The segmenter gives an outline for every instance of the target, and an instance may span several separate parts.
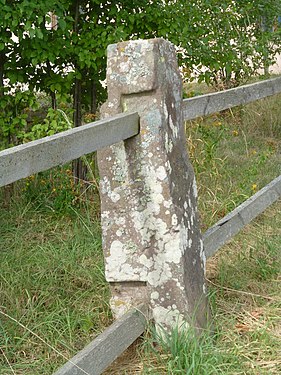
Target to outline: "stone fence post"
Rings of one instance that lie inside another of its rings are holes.
[[[181,107],[182,99],[182,86],[173,45],[169,42],[162,39],[123,42],[108,46],[107,80],[108,100],[102,108],[102,118],[125,112],[138,112],[140,117],[140,135],[114,145],[99,152],[98,156],[101,181],[101,216],[106,278],[110,284],[112,293],[111,306],[116,317],[123,315],[129,308],[143,302],[148,304],[155,322],[167,329],[190,322],[196,327],[204,327],[206,323],[207,307],[206,289],[204,279],[205,257],[198,221],[196,184],[192,167],[188,159]]]

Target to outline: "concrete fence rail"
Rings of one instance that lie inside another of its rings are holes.
[[[108,119],[97,121],[80,127],[71,129],[57,134],[4,150],[0,152],[0,187],[11,183],[34,174],[68,162],[75,159],[104,147],[136,135],[139,131],[139,117],[137,113],[121,114]]]
[[[99,375],[143,333],[147,326],[147,306],[141,305],[129,311],[116,321],[94,340],[90,343],[82,350],[76,354],[73,358],[53,374],[56,375]]]
[[[257,100],[281,93],[281,77],[274,78],[262,81],[219,92],[198,96],[183,100],[183,114],[184,120],[191,120],[201,116],[205,116],[238,106],[247,104]]]
[[[279,199],[281,195],[281,175],[275,179],[244,202],[220,220],[203,234],[203,239],[206,257],[209,258],[236,234],[240,232],[243,228],[260,214],[265,211],[268,207]]]

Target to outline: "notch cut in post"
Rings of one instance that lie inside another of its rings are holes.
[[[106,275],[106,279],[111,285],[111,306],[116,317],[123,315],[127,309],[140,303],[149,303],[155,323],[169,330],[177,325],[192,321],[195,326],[201,328],[206,325],[207,307],[206,289],[204,278],[205,259],[197,212],[197,192],[193,169],[188,159],[182,114],[182,85],[173,44],[162,39],[154,39],[118,43],[108,47],[107,81],[108,89],[108,100],[102,108],[102,116],[106,117],[128,111],[138,111],[140,118],[140,135],[100,151],[98,156],[101,179],[102,230]]]

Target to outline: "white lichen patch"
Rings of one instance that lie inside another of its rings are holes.
[[[139,262],[147,268],[149,269],[149,268],[153,267],[154,261],[153,263],[153,259],[149,258],[147,258],[145,254],[142,254],[139,258]]]
[[[161,180],[162,182],[167,176],[167,174],[165,168],[163,166],[159,166],[156,170],[156,175],[157,179]]]
[[[109,180],[107,176],[103,176],[103,177],[100,181],[100,186],[101,192],[102,194],[106,194],[109,191],[111,191],[111,185]]]
[[[169,153],[172,151],[173,147],[173,143],[171,139],[169,139],[168,133],[165,133],[165,141],[164,146],[166,151]]]
[[[132,254],[137,252],[138,248],[136,244],[131,240],[129,241],[127,241],[124,245],[124,250],[126,253],[127,254]]]
[[[120,194],[114,191],[113,191],[109,193],[109,196],[112,201],[113,202],[115,203],[119,201],[121,197],[120,198]]]
[[[159,299],[159,293],[157,291],[153,291],[155,292],[152,292],[150,297],[151,297],[152,300],[156,300]]]
[[[105,269],[105,273],[107,281],[127,281],[129,280],[134,281],[139,281],[139,275],[142,269],[139,267],[132,267],[130,246],[127,244],[125,244],[118,240],[114,240],[111,245],[110,250],[110,255],[106,258]]]
[[[124,230],[122,229],[118,229],[116,232],[117,237],[119,237],[123,236],[124,232]]]
[[[126,313],[128,312],[128,311],[132,306],[132,298],[127,297],[127,298],[116,296],[113,295],[111,299],[110,300],[110,305],[115,318],[116,319],[120,318],[121,317]]]
[[[206,268],[206,256],[204,247],[202,239],[200,239],[200,258],[202,262],[204,271],[204,275],[205,274]]]
[[[147,282],[151,285],[155,287],[161,286],[161,285],[165,283],[172,278],[172,274],[171,269],[168,263],[162,261],[162,260],[156,258],[161,258],[161,255],[154,257],[154,262],[155,260],[154,266],[154,270],[149,272],[147,275]]]
[[[169,263],[179,264],[182,256],[183,250],[180,237],[177,232],[177,235],[173,237],[175,237],[176,238],[171,238],[165,243],[164,247],[165,251],[165,255]]]
[[[196,181],[194,176],[192,187],[193,189],[193,194],[195,198],[196,200],[198,196],[197,186]]]
[[[126,183],[129,175],[128,172],[128,166],[127,162],[126,153],[123,142],[122,143],[118,143],[111,146],[111,149],[114,155],[114,163],[112,167],[113,176],[113,180],[124,183],[125,181]]]
[[[110,216],[110,211],[102,211],[101,214],[101,218],[104,219],[108,219]]]
[[[186,231],[183,225],[179,231],[170,233],[166,231],[163,235],[161,241],[159,240],[159,252],[153,255],[153,267],[151,267],[147,275],[147,281],[151,286],[156,287],[161,286],[171,279],[175,278],[175,274],[172,273],[172,267],[180,264],[183,253],[184,253],[186,237]],[[166,228],[166,226],[161,229]]]
[[[169,309],[162,306],[157,306],[153,308],[153,317],[159,326],[164,328],[169,327],[169,329],[178,327],[182,327],[185,323],[185,320],[183,314],[181,314],[177,308],[173,309]]]
[[[161,241],[166,239],[163,237],[167,234],[168,236],[168,230],[167,223],[163,220],[161,218],[157,218],[154,222],[155,239]]]
[[[183,291],[184,290],[184,286],[178,281],[177,280],[176,285],[179,289]]]
[[[172,131],[173,137],[176,138],[178,137],[178,127],[174,124],[170,115],[169,114],[169,119],[168,123]]]
[[[173,214],[172,217],[171,222],[172,226],[177,226],[178,222],[178,219],[176,214]]]
[[[170,199],[168,200],[163,202],[164,207],[169,209],[172,205],[172,200]]]
[[[163,184],[162,180],[166,178],[166,172],[164,167],[160,166],[155,170],[151,165],[144,165],[142,171],[143,176],[145,183],[145,191],[146,193],[143,199],[144,202],[146,199],[146,207],[140,211],[137,206],[130,214],[135,229],[140,235],[142,244],[148,243],[150,239],[154,232],[158,232],[161,237],[166,231],[166,225],[162,220],[155,219],[160,213],[161,206],[164,202],[163,189]],[[167,206],[170,207],[170,204]]]
[[[169,114],[166,103],[163,101],[161,102],[161,106],[163,110],[164,115],[166,120],[168,119]]]
[[[203,283],[203,288],[202,286],[203,290],[203,294],[207,294],[207,290],[206,285],[207,284]]]
[[[106,273],[109,274],[113,272],[113,273],[119,271],[121,266],[127,261],[127,257],[124,251],[123,246],[124,246],[122,242],[117,240],[114,240],[111,245],[110,248],[110,254],[107,258],[106,264],[105,269],[106,267]]]
[[[126,221],[127,220],[123,217],[117,217],[115,220],[115,222],[116,224],[122,226],[120,225],[125,225]]]
[[[171,165],[169,160],[168,159],[165,163],[165,166],[167,170],[168,174],[171,174],[172,170]]]

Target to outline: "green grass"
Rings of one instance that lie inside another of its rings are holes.
[[[273,179],[281,174],[281,125],[280,121],[281,115],[281,109],[279,105],[281,94],[241,107],[186,123],[187,141],[190,157],[194,165],[199,191],[199,208],[201,216],[202,230],[205,230],[246,199]]]
[[[111,316],[108,306],[109,294],[108,287],[104,280],[103,261],[101,246],[99,221],[91,218],[90,210],[84,209],[79,212],[73,207],[71,216],[44,212],[31,203],[20,207],[15,207],[1,212],[0,227],[1,244],[0,259],[1,268],[0,299],[1,310],[0,341],[1,354],[0,359],[0,374],[12,374],[11,368],[18,374],[50,374],[60,365],[70,358],[110,324]]]
[[[104,279],[99,218],[99,205],[96,188],[92,186],[81,192],[73,184],[70,171],[65,168],[59,168],[22,181],[17,185],[12,205],[0,208],[0,236],[1,240],[0,263],[0,374],[49,375],[108,326],[112,320],[108,304],[110,291]],[[208,262],[208,272],[210,299],[215,325],[212,333],[206,331],[200,340],[191,332],[186,332],[181,335],[176,331],[164,340],[151,330],[139,346],[130,351],[109,369],[108,374],[230,374],[280,374],[281,321],[280,280],[281,217],[279,201],[258,218],[252,226],[248,226]],[[203,231],[275,177],[280,175],[281,156],[280,95],[236,109],[187,123],[187,142],[191,159],[195,168],[199,191],[199,207]]]

